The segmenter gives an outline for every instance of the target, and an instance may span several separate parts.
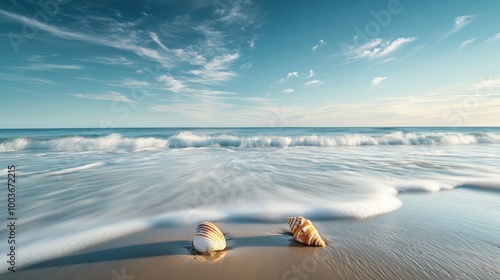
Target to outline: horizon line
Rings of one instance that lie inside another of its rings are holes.
[[[492,126],[488,125],[480,126],[482,125],[470,126],[443,126],[439,125],[425,126],[420,126],[415,126],[291,126],[281,127],[259,126],[198,126],[131,126],[123,126],[110,128],[88,127],[21,127],[13,128],[6,127],[0,128],[0,130],[10,130],[33,129],[31,130],[40,129],[93,129],[102,130],[125,129],[156,129],[160,128],[169,129],[227,129],[256,128],[277,129],[300,128],[474,128],[478,127],[483,128],[500,128],[500,125],[496,125]]]

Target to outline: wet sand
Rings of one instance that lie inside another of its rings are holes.
[[[26,266],[17,272],[0,275],[0,279],[138,279],[339,279],[500,279],[500,192],[462,188],[438,193],[408,193],[397,196],[404,202],[401,208],[388,214],[362,220],[347,219],[312,221],[328,245],[324,248],[308,247],[294,241],[285,220],[280,224],[242,222],[216,223],[227,236],[228,248],[211,256],[197,255],[190,250],[191,241],[196,225],[188,225],[180,227],[162,226],[123,237],[58,258]]]

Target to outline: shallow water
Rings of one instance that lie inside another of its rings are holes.
[[[304,215],[311,219],[366,218],[397,210],[402,203],[397,194],[404,192],[432,192],[464,186],[480,188],[500,189],[500,128],[392,128],[386,129],[364,128],[220,129],[159,129],[116,129],[111,133],[88,129],[29,130],[0,130],[0,172],[5,179],[8,165],[16,165],[18,203],[17,210],[20,251],[24,257],[23,264],[72,251],[131,232],[158,226],[172,226],[206,220],[232,222],[278,222],[288,215]],[[0,234],[5,237],[7,231],[2,227]],[[7,208],[3,198],[1,209]],[[7,194],[2,189],[2,198]]]

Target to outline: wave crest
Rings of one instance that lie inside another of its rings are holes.
[[[96,138],[87,138],[78,136],[59,138],[48,140],[35,140],[27,138],[17,138],[0,143],[0,152],[7,151],[37,150],[74,151],[115,150],[132,150],[178,148],[224,147],[241,148],[277,147],[282,148],[296,146],[313,146],[322,147],[355,146],[400,145],[462,145],[492,143],[500,143],[500,134],[494,133],[454,133],[448,132],[444,133],[411,133],[395,132],[379,136],[373,136],[358,134],[328,135],[329,136],[309,135],[287,136],[259,135],[244,137],[224,134],[214,135],[197,134],[189,131],[183,131],[166,139],[151,137],[140,137],[136,138],[124,137],[118,133]]]
[[[128,138],[115,133],[103,137],[93,138],[87,138],[78,136],[53,139],[43,141],[26,138],[19,138],[9,141],[0,144],[0,151],[40,150],[71,151],[83,151],[106,150],[137,150],[153,148],[164,148],[168,147],[168,142],[167,140],[150,137],[151,138]]]

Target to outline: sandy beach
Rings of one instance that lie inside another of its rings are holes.
[[[400,195],[403,202],[402,208],[388,214],[363,220],[347,219],[312,221],[327,243],[326,248],[308,247],[294,241],[285,222],[281,224],[243,222],[217,223],[227,237],[228,248],[211,256],[195,255],[190,249],[191,238],[196,225],[159,227],[120,238],[62,257],[27,266],[14,273],[3,274],[2,279],[223,279],[500,279],[500,222],[497,218],[500,214],[500,208],[497,203],[500,193],[493,191],[461,188],[455,190],[432,193],[409,193]]]

